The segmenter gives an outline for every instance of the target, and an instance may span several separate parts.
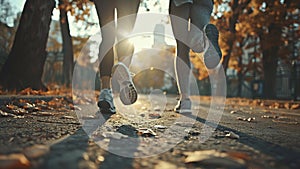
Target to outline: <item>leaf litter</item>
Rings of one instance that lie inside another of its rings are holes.
[[[202,151],[186,152],[183,153],[186,157],[184,161],[186,163],[196,163],[204,165],[214,166],[229,168],[241,168],[245,167],[245,159],[249,158],[248,157],[246,154],[238,153],[231,153],[221,152],[214,150],[200,150]]]

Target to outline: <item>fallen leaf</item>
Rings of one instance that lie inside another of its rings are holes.
[[[144,128],[139,128],[137,131],[137,133],[138,135],[147,137],[156,136],[157,135],[152,129]]]
[[[149,117],[154,119],[157,118],[161,118],[161,115],[158,113],[151,113],[150,112]]]
[[[171,163],[164,161],[160,161],[155,165],[154,169],[177,169],[177,166]]]
[[[25,89],[20,92],[19,93],[19,94],[24,95],[42,95],[43,92],[40,90],[34,90],[30,88],[27,88]]]
[[[215,150],[206,150],[202,151],[188,152],[186,152],[182,153],[187,156],[185,160],[185,163],[197,162],[214,157],[225,157],[228,155],[225,153],[218,152]]]
[[[127,138],[128,136],[118,132],[104,132],[102,135],[103,137],[108,138],[112,138],[116,139]]]
[[[49,147],[44,145],[35,145],[30,147],[29,147],[25,149],[24,149],[23,153],[26,154],[24,155],[30,159],[38,158],[39,157],[49,152]]]
[[[155,125],[154,128],[159,129],[166,129],[168,127],[161,125]]]
[[[239,135],[238,135],[235,133],[231,131],[224,136],[232,139],[239,139]]]
[[[290,109],[299,109],[300,108],[300,104],[295,104],[291,105]]]
[[[290,104],[288,103],[284,103],[284,107],[287,109],[290,109]]]
[[[15,115],[15,116],[12,117],[16,119],[22,119],[26,117],[24,116]]]
[[[0,111],[0,117],[6,117],[13,116],[13,115],[8,113],[1,110]]]
[[[81,107],[80,107],[76,105],[72,105],[71,103],[70,108],[73,110],[80,110],[78,111],[82,110]]]
[[[8,110],[13,110],[18,109],[18,107],[12,104],[8,104],[7,106],[6,104],[6,108],[10,109]]]
[[[23,108],[26,110],[32,110],[36,107],[35,106],[34,104],[26,103],[23,105]]]
[[[61,119],[75,119],[75,117],[71,116],[64,115],[66,116],[62,116]]]
[[[185,163],[196,163],[201,165],[202,164],[206,166],[211,166],[211,168],[220,168],[218,167],[225,168],[245,168],[245,161],[242,159],[233,156],[227,153],[223,152],[219,152],[215,150],[202,150],[204,151],[186,152],[183,154],[186,155]]]
[[[38,112],[37,115],[46,116],[53,116],[54,114],[50,112]]]
[[[30,168],[30,163],[26,157],[22,154],[12,154],[8,155],[0,155],[0,169],[26,169]]]
[[[248,160],[250,159],[249,155],[245,153],[239,152],[227,152],[227,154],[231,157],[239,159]]]

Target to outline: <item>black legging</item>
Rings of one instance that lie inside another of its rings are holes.
[[[169,8],[169,12],[171,16],[171,21],[173,32],[175,36],[177,44],[177,56],[190,67],[189,50],[191,49],[185,43],[177,39],[186,39],[186,41],[185,42],[189,44],[194,33],[193,30],[192,30],[188,32],[188,21],[190,18],[192,24],[194,25],[201,30],[202,30],[205,25],[209,23],[211,14],[213,7],[213,2],[210,0],[193,0],[193,4],[189,3],[185,3],[178,6],[176,6],[174,2],[176,0],[170,0]],[[187,21],[184,23],[176,18],[172,17],[172,15],[183,19]],[[185,38],[178,38],[176,37],[181,37],[180,36]]]
[[[201,31],[205,25],[209,23],[211,13],[213,8],[213,4],[212,0],[193,0],[193,3],[183,3],[182,5],[180,0],[170,0],[169,10],[173,32],[176,39],[177,47],[177,56],[175,60],[175,70],[178,87],[179,91],[181,95],[181,99],[189,98],[190,94],[190,82],[189,75],[191,67],[191,63],[190,61],[189,54],[190,48],[194,46],[193,39],[198,36],[200,41],[205,41],[201,38],[199,28]],[[190,31],[189,28],[189,18],[192,25],[190,25]],[[204,47],[200,45],[198,46],[204,49]]]
[[[99,47],[99,54],[100,64],[99,68],[100,72],[100,77],[107,76],[111,76],[112,69],[114,62],[114,53],[113,46],[115,42],[115,38],[121,40],[126,34],[131,32],[134,26],[138,9],[141,0],[94,0],[99,20],[101,31],[102,41]],[[134,50],[134,46],[126,39],[119,42],[115,47],[119,62],[120,61],[126,60],[125,63],[129,67]],[[115,8],[117,11],[117,19],[124,17],[121,21],[117,21],[117,28],[114,21]],[[107,53],[107,47],[110,47]],[[103,59],[100,57],[104,55]],[[128,56],[129,58],[124,59]],[[105,27],[105,29],[102,28]]]

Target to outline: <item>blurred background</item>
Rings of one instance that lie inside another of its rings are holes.
[[[54,86],[71,87],[72,79],[77,76],[86,77],[81,87],[84,89],[96,82],[96,87],[100,86],[99,79],[94,80],[90,75],[97,71],[97,67],[99,63],[97,59],[99,42],[101,44],[101,37],[97,15],[93,2],[86,0],[45,0],[35,3],[36,0],[0,0],[0,68],[2,73],[0,75],[2,90],[8,90],[15,89],[19,90],[29,87],[42,90],[42,85],[49,89]],[[300,40],[300,28],[299,24],[300,18],[300,2],[289,0],[214,0],[215,4],[211,20],[218,28],[220,32],[220,42],[223,54],[222,64],[225,70],[227,81],[227,91],[228,97],[237,97],[300,100]],[[138,35],[130,38],[130,42],[135,45],[135,52],[130,69],[135,74],[134,79],[137,89],[142,93],[148,93],[153,89],[160,89],[169,94],[177,94],[176,82],[174,78],[174,68],[172,59],[175,55],[175,42],[174,37],[165,37],[163,32],[171,30],[170,20],[167,16],[168,12],[169,1],[163,0],[142,0],[138,13],[154,13],[167,14],[157,20],[157,24],[153,25],[153,33]],[[192,70],[197,80],[200,95],[210,95],[210,86],[208,74],[202,60],[201,54],[191,52],[190,56],[193,64]],[[38,36],[42,34],[39,30],[44,30],[44,34],[49,33],[45,42],[46,51],[37,47],[42,44],[31,42],[25,35],[32,34]],[[52,12],[38,12],[34,14],[37,18],[50,17],[50,24],[35,19],[29,12],[34,8],[40,9],[45,8]],[[163,64],[167,72],[157,69],[151,65]],[[80,66],[80,71],[73,75],[73,68],[76,63]],[[26,71],[32,77],[32,81],[26,79],[22,81],[22,77],[26,77]],[[24,52],[20,54],[26,48],[31,51],[36,50],[42,53]],[[21,79],[18,84],[14,84],[15,80],[9,80],[13,77]],[[38,27],[37,31],[29,27],[31,25]],[[43,72],[36,75],[31,72]],[[33,66],[40,69],[31,70]],[[38,80],[42,84],[36,84]],[[137,17],[137,21],[142,18]]]

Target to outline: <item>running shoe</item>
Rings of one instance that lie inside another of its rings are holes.
[[[183,114],[192,113],[191,108],[192,104],[190,99],[182,99],[184,100],[179,100],[177,105],[175,106],[174,111],[177,113]]]
[[[113,95],[111,89],[102,89],[100,93],[100,94],[97,105],[98,105],[99,108],[101,113],[116,113],[116,109],[114,105],[113,99]]]
[[[112,70],[112,82],[113,90],[115,89],[119,90],[120,94],[120,99],[124,105],[130,105],[136,102],[138,96],[137,91],[133,83],[131,74],[129,71],[129,70],[126,65],[121,62],[120,62],[115,65],[114,66]],[[119,87],[114,87],[114,86],[118,86]]]
[[[206,24],[203,30],[204,32],[204,38],[207,43],[205,43],[204,60],[204,62],[206,66],[208,69],[212,69],[216,68],[219,64],[222,57],[222,53],[218,42],[219,37],[219,33],[215,25],[211,24]],[[208,43],[208,47],[207,45]]]

